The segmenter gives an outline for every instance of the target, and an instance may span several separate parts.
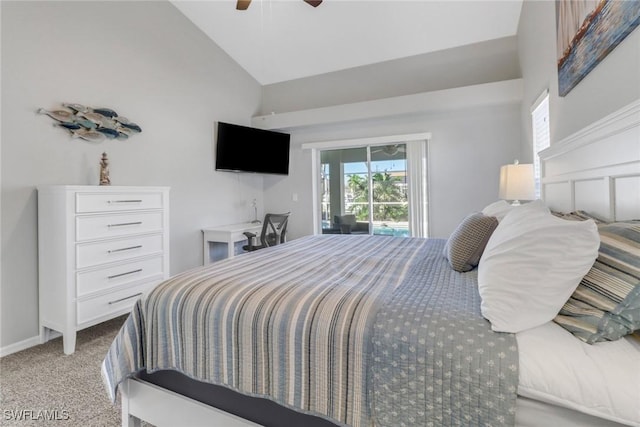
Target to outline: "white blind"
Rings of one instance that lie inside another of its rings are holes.
[[[546,148],[550,146],[549,113],[549,101],[548,90],[545,90],[538,98],[532,107],[532,111],[533,149],[533,157],[535,188],[535,194],[536,198],[541,198],[541,168],[539,155],[538,153]]]
[[[428,157],[427,159],[428,147],[427,149],[428,140],[423,141],[407,143],[407,167],[409,183],[408,190],[410,232],[412,237],[428,237],[428,205],[427,182],[428,176],[427,171]]]

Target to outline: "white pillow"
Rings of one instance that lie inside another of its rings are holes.
[[[492,203],[484,208],[482,212],[485,216],[489,216],[494,217],[500,222],[511,210],[519,206],[514,206],[510,204],[504,200],[499,200],[499,201]]]
[[[589,270],[597,257],[600,239],[594,221],[568,221],[554,217],[540,201],[534,201],[509,212],[495,230],[485,248],[478,267],[478,280],[482,315],[491,322],[492,330],[500,332],[517,332],[538,326],[553,319],[574,291],[583,277]]]

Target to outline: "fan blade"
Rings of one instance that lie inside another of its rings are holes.
[[[319,6],[322,2],[322,0],[304,0],[306,3],[314,7],[315,7]]]
[[[251,0],[237,0],[236,9],[239,10],[246,10],[249,6],[251,2]]]

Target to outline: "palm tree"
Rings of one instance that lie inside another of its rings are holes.
[[[408,217],[408,209],[406,204],[397,204],[406,201],[406,197],[398,184],[401,183],[401,178],[393,176],[386,171],[380,174],[380,172],[373,174],[372,178],[374,190],[373,194],[374,208],[374,217],[380,220],[400,221],[407,221]]]
[[[347,185],[348,192],[351,197],[351,201],[355,203],[351,208],[352,213],[356,215],[357,220],[364,221],[368,221],[369,214],[368,203],[368,183],[366,178],[358,174],[352,174],[348,176]]]
[[[372,175],[374,210],[374,217],[380,220],[386,220],[395,222],[408,220],[408,208],[406,204],[397,204],[406,201],[406,197],[402,189],[398,184],[403,181],[399,178],[393,176],[386,171],[384,172],[377,172]],[[358,220],[368,221],[369,213],[368,202],[369,196],[367,179],[361,175],[353,174],[348,176],[347,185],[348,191],[352,197],[352,201],[358,203],[352,207],[352,212]]]

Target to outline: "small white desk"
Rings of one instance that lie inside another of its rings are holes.
[[[215,250],[215,254],[217,259],[231,258],[236,254],[236,243],[246,241],[247,237],[242,233],[247,232],[254,233],[259,236],[263,225],[259,223],[242,223],[238,224],[226,225],[202,229],[203,235],[203,265],[207,265],[216,259],[212,260],[212,246],[226,245],[226,255],[219,250]]]

